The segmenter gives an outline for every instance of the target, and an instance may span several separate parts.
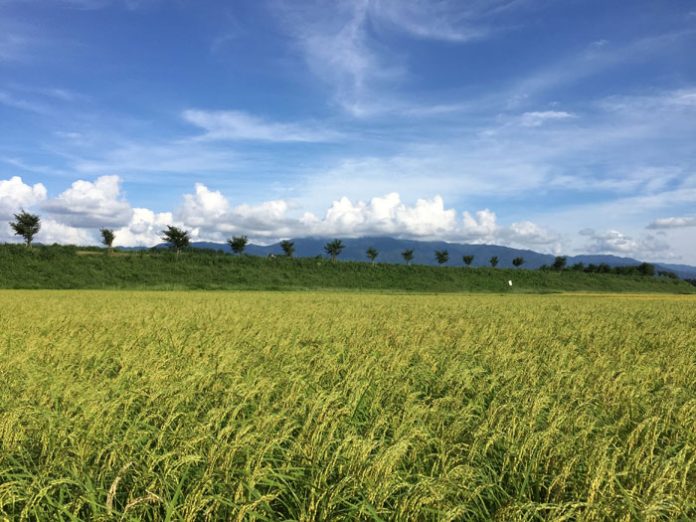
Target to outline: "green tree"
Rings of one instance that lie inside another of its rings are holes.
[[[324,246],[325,252],[330,256],[332,261],[335,262],[337,257],[339,256],[345,247],[340,239],[335,239]]]
[[[650,263],[644,262],[639,265],[637,269],[640,274],[644,276],[654,276],[656,272],[655,265],[654,265]]]
[[[102,238],[102,242],[107,248],[107,253],[111,255],[114,239],[115,239],[115,235],[113,230],[104,228],[100,228],[100,233]]]
[[[31,244],[34,237],[40,230],[41,226],[39,215],[29,213],[22,209],[19,214],[14,214],[14,221],[10,222],[10,226],[14,231],[15,235],[19,235],[23,237],[27,247],[31,249]]]
[[[449,254],[447,250],[436,250],[435,252],[435,256],[438,263],[441,264],[447,263],[447,262],[449,258]]]
[[[565,268],[567,261],[567,257],[565,256],[556,256],[552,265],[553,270],[561,271]]]
[[[241,236],[235,236],[227,241],[228,244],[231,248],[234,253],[240,256],[244,251],[248,243],[248,238],[245,234]]]
[[[189,232],[176,226],[168,225],[166,230],[162,231],[163,237],[161,238],[171,245],[175,249],[177,257],[178,258],[180,251],[190,246],[190,236]]]
[[[474,256],[472,255],[464,255],[462,259],[466,266],[470,266],[472,263],[474,259]]]
[[[519,257],[515,257],[512,261],[512,263],[515,267],[519,268],[520,266],[524,264],[524,258],[520,256]]]
[[[401,256],[402,256],[407,265],[410,265],[412,260],[413,260],[414,254],[414,250],[412,249],[406,249],[401,252]]]
[[[494,269],[498,264],[499,262],[499,258],[496,256],[492,256],[489,260],[489,262]]]
[[[369,260],[374,264],[375,261],[379,254],[378,250],[374,247],[370,247],[366,250],[366,254]]]
[[[293,257],[295,250],[294,242],[287,240],[283,240],[285,241],[281,241],[280,245],[286,257]]]

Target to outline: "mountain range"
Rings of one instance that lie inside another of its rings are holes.
[[[449,254],[448,266],[464,266],[463,255],[474,255],[472,266],[489,266],[489,259],[494,256],[498,256],[500,268],[512,267],[512,260],[517,257],[524,257],[524,268],[533,269],[552,264],[555,256],[524,249],[517,249],[498,245],[449,243],[441,241],[422,241],[384,237],[364,237],[358,238],[341,239],[345,247],[340,256],[340,260],[367,261],[366,251],[370,246],[375,248],[380,252],[376,262],[391,263],[405,263],[400,253],[407,248],[414,251],[413,264],[437,265],[434,254],[436,250],[447,250]],[[611,266],[623,266],[640,264],[642,260],[611,255],[577,255],[567,257],[568,267],[575,263],[596,264],[606,263]],[[318,237],[293,238],[295,246],[295,256],[300,257],[325,256],[324,246],[330,239]],[[659,263],[654,263],[658,270],[666,270],[674,273],[681,278],[696,278],[696,267],[687,265]],[[245,252],[251,255],[264,256],[273,254],[281,256],[282,252],[279,242],[267,246],[252,244],[247,245]],[[231,253],[231,248],[225,243],[203,242],[195,242],[191,244],[195,248],[211,249]],[[166,247],[166,244],[160,244],[158,248]]]

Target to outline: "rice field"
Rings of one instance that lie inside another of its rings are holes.
[[[68,291],[0,291],[0,520],[568,520],[696,520],[696,298],[692,296],[602,295],[385,295],[343,292],[263,293]]]

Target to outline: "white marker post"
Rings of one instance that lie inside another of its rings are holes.
[[[513,285],[512,281],[510,280],[509,279],[508,284],[511,288]]]

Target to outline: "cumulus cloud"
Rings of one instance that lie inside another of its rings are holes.
[[[488,209],[458,214],[454,208],[447,208],[442,197],[418,198],[412,203],[403,201],[399,193],[393,192],[366,200],[352,200],[346,196],[334,200],[323,214],[307,212],[294,203],[284,200],[271,200],[252,205],[244,203],[233,205],[224,194],[201,183],[195,183],[193,192],[183,195],[181,203],[173,212],[158,212],[145,208],[131,208],[121,189],[121,180],[116,176],[103,176],[92,182],[79,179],[57,197],[47,200],[45,187],[40,184],[28,186],[18,177],[0,182],[0,209],[8,216],[22,206],[40,206],[49,213],[42,220],[43,228],[37,239],[46,243],[95,244],[98,240],[97,227],[115,228],[115,246],[152,246],[162,242],[162,232],[168,224],[188,228],[193,240],[223,241],[236,234],[245,234],[255,241],[269,243],[282,238],[310,236],[353,237],[382,235],[402,238],[423,239],[530,246],[547,246],[557,240],[556,235],[528,220],[507,226],[500,225],[494,212]],[[12,239],[8,230],[3,230],[2,237]]]
[[[192,194],[185,194],[183,198],[183,203],[177,212],[177,218],[181,221],[186,223],[190,226],[197,227],[202,227],[217,223],[229,213],[230,207],[228,200],[218,191],[212,191],[206,186],[200,183],[196,183],[194,188],[195,192]]]
[[[464,237],[469,238],[493,241],[498,233],[500,228],[497,224],[497,218],[496,214],[488,209],[475,212],[475,218],[467,211],[463,212],[463,219],[461,228]]]
[[[192,229],[196,236],[212,240],[224,240],[234,234],[244,233],[255,239],[263,241],[289,237],[316,236],[335,236],[352,237],[385,235],[394,237],[418,239],[442,239],[450,241],[485,242],[507,244],[545,246],[558,241],[557,235],[529,221],[503,226],[498,224],[496,214],[487,208],[473,213],[464,211],[459,220],[456,210],[446,208],[442,197],[418,198],[413,205],[402,201],[400,195],[394,192],[365,201],[344,197],[334,200],[323,215],[303,212],[285,200],[268,201],[257,205],[242,204],[234,206],[218,191],[214,191],[202,184],[196,184],[194,193],[185,195],[182,204],[172,216],[179,222]]]
[[[233,234],[242,233],[258,238],[269,237],[281,237],[285,235],[293,235],[299,228],[300,220],[288,215],[289,204],[281,200],[269,201],[256,205],[241,204],[233,207],[229,201],[221,192],[212,190],[203,184],[196,182],[193,194],[184,194],[182,205],[174,212],[174,218],[189,227],[193,228],[196,234],[214,240],[223,240]]]
[[[47,195],[47,191],[44,185],[39,183],[33,185],[25,184],[21,177],[15,176],[7,180],[0,180],[0,219],[7,219],[22,208],[29,208],[46,199]]]
[[[583,250],[589,253],[604,254],[635,255],[649,255],[669,250],[669,246],[664,240],[653,235],[646,235],[636,238],[625,234],[617,230],[597,231],[593,229],[584,229],[579,234],[588,238]]]
[[[530,221],[514,222],[502,235],[513,243],[527,246],[555,244],[555,250],[559,250],[561,237],[556,233],[538,225]]]
[[[231,222],[220,227],[223,232],[242,232],[246,230],[252,230],[258,237],[281,237],[295,234],[298,229],[298,220],[287,215],[291,207],[288,202],[281,200],[272,200],[256,205],[243,204],[235,207],[231,213]]]
[[[399,236],[422,237],[447,236],[456,231],[456,211],[452,209],[445,209],[443,200],[439,195],[430,199],[424,198],[418,199],[413,206],[403,204],[398,193],[390,193],[383,197],[372,198],[369,202],[359,201],[354,203],[345,197],[333,202],[324,217],[320,219],[312,215],[305,215],[304,221],[315,235],[349,235],[353,236],[386,234]]]
[[[97,243],[95,231],[82,228],[74,227],[50,218],[43,218],[41,221],[41,229],[36,238],[37,241],[44,244],[55,244],[53,243],[76,245],[92,245]]]
[[[666,218],[661,218],[654,221],[648,225],[647,229],[671,229],[676,228],[691,227],[696,226],[696,217],[670,217]]]
[[[56,216],[60,216],[60,221],[65,224],[80,228],[110,227],[121,226],[129,222],[133,211],[123,195],[121,189],[121,179],[117,176],[102,176],[93,182],[79,180],[74,182],[71,187],[55,198],[48,200],[42,207]]]
[[[153,246],[162,242],[162,231],[169,225],[173,225],[182,226],[182,223],[175,221],[171,212],[156,213],[149,209],[143,208],[133,208],[130,221],[127,225],[115,230],[115,237],[114,244],[118,246],[134,247],[135,246]]]
[[[190,109],[183,112],[183,118],[188,122],[206,131],[199,139],[210,140],[245,140],[279,142],[322,142],[335,140],[339,137],[339,133],[323,128],[311,123],[306,124],[270,122],[256,116],[240,111],[207,111]]]

